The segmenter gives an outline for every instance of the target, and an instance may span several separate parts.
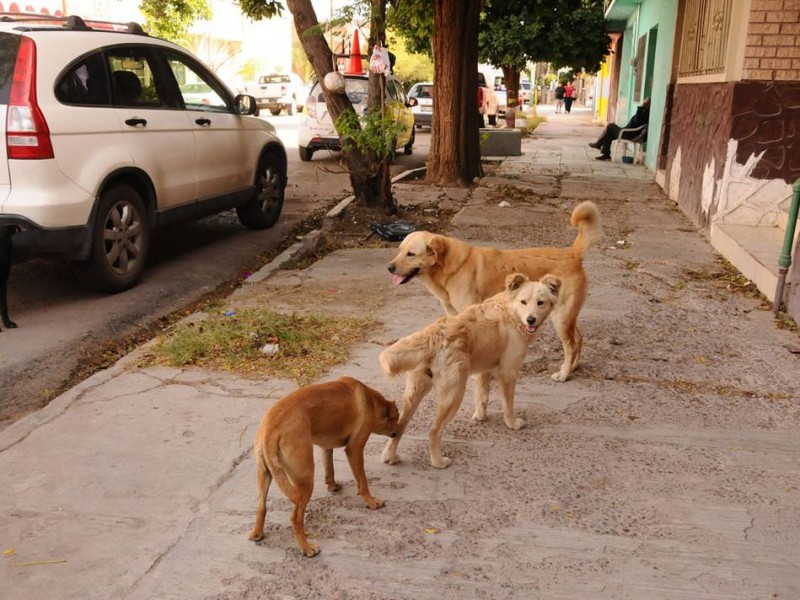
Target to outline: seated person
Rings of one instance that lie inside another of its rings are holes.
[[[623,139],[634,139],[640,137],[646,130],[648,124],[649,118],[650,98],[646,98],[625,126],[625,129],[634,129],[645,126],[643,131],[624,132]],[[623,128],[614,123],[610,123],[606,127],[596,142],[589,143],[589,146],[602,150],[600,156],[596,157],[597,160],[610,160],[611,156],[610,148],[612,142],[618,138],[620,132]],[[645,141],[641,139],[638,141]]]

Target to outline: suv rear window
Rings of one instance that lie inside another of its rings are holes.
[[[66,104],[83,105],[96,105],[107,106],[111,105],[111,97],[104,57],[99,52],[83,58],[71,66],[62,78],[57,82],[55,93],[58,100]]]
[[[0,104],[7,104],[9,97],[14,68],[16,63],[17,53],[20,41],[20,36],[6,33],[0,33]]]

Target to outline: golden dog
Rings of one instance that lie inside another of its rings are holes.
[[[411,233],[401,242],[397,256],[389,263],[388,269],[397,285],[419,278],[430,292],[437,298],[448,315],[452,315],[501,291],[507,275],[513,272],[523,273],[533,281],[549,273],[561,279],[562,283],[559,299],[551,317],[564,348],[565,358],[560,370],[551,377],[556,381],[566,381],[577,365],[582,347],[582,336],[577,326],[577,318],[587,295],[588,284],[582,263],[583,253],[601,234],[599,211],[594,203],[585,200],[574,209],[571,216],[571,224],[579,229],[571,248],[530,248],[514,250],[500,250],[488,247],[476,247],[456,239],[423,231]],[[488,374],[479,378],[478,386],[488,387]]]
[[[295,538],[305,557],[314,557],[320,551],[308,542],[304,527],[304,512],[313,491],[314,479],[313,445],[323,447],[325,482],[330,492],[340,491],[341,485],[334,480],[332,449],[344,446],[347,458],[358,486],[358,492],[370,510],[384,507],[383,501],[371,495],[364,469],[363,450],[371,432],[394,437],[399,432],[398,411],[395,403],[387,401],[379,392],[350,377],[342,377],[334,381],[302,387],[276,402],[265,415],[255,438],[254,452],[257,468],[259,496],[255,524],[249,535],[250,540],[263,540],[267,493],[273,477],[287,497],[294,505],[291,521]]]
[[[441,438],[443,429],[456,414],[462,401],[469,374],[497,371],[502,391],[504,421],[510,429],[520,429],[525,421],[515,417],[513,404],[517,377],[534,332],[546,319],[556,303],[561,283],[558,278],[547,274],[540,282],[531,282],[525,275],[513,274],[507,277],[506,290],[454,316],[442,317],[423,329],[399,340],[380,353],[379,362],[385,375],[407,374],[398,435],[388,442],[382,454],[382,461],[393,464],[400,460],[396,452],[401,437],[423,397],[434,387],[437,400],[437,416],[429,434],[431,465],[437,468],[446,468],[452,461],[441,454]],[[488,389],[476,388],[474,419],[485,420],[488,396]]]

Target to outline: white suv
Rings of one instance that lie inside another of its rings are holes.
[[[321,83],[315,82],[305,104],[305,115],[299,126],[298,135],[299,158],[303,161],[311,161],[315,150],[342,150],[341,141],[328,111]],[[401,130],[396,140],[396,149],[402,149],[405,155],[412,155],[415,140],[414,125],[414,114],[411,110],[401,83],[394,75],[387,75],[385,83],[385,93],[386,105],[392,117],[400,126]],[[345,91],[357,114],[363,114],[367,111],[369,82],[368,75],[345,74]]]
[[[176,45],[147,35],[135,23],[122,27],[106,23],[86,23],[76,16],[61,19],[24,16],[0,22],[0,127],[4,128],[5,144],[0,144],[0,227],[12,229],[15,256],[59,256],[78,261],[80,279],[98,290],[117,292],[136,285],[146,263],[153,228],[234,208],[241,222],[250,229],[265,229],[276,223],[283,205],[287,166],[286,152],[272,125],[252,115],[258,111],[253,97],[233,94],[200,60]]]

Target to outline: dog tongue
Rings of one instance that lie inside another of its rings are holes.
[[[396,274],[392,276],[392,281],[394,285],[399,285],[403,282],[404,278],[405,277],[400,275]]]

